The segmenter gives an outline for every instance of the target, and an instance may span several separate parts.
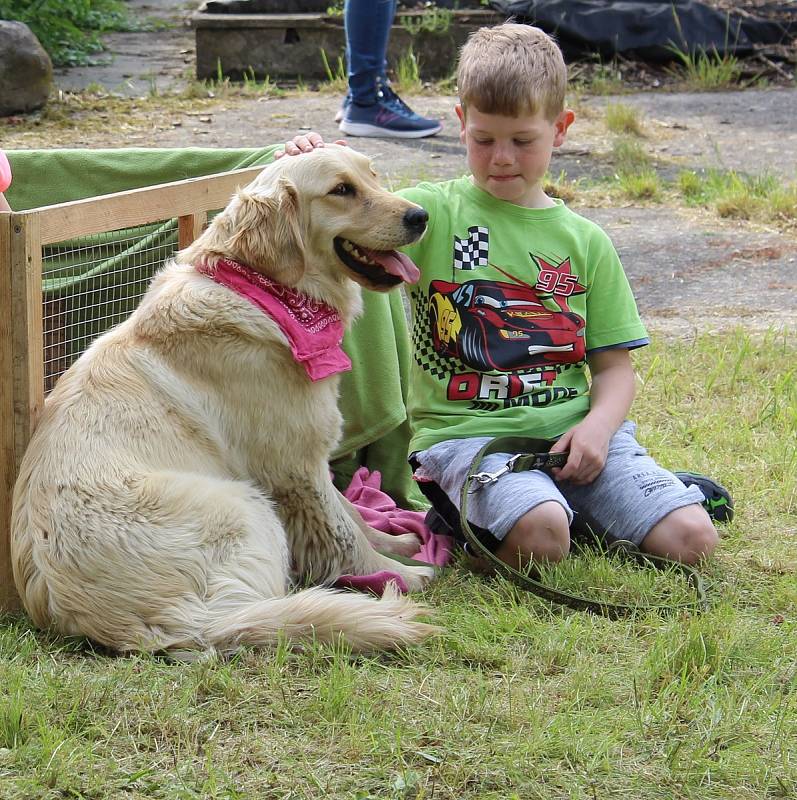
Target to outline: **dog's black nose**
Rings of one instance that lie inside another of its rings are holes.
[[[424,208],[416,207],[407,210],[404,216],[404,223],[406,227],[415,230],[424,230],[428,221],[428,214]]]

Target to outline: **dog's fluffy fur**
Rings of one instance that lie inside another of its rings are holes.
[[[342,635],[357,649],[389,648],[419,641],[435,629],[417,620],[421,608],[391,589],[381,599],[326,588],[342,574],[368,574],[384,569],[400,573],[411,589],[421,588],[433,573],[429,566],[408,566],[379,554],[371,545],[407,556],[418,549],[414,535],[395,537],[372,530],[331,485],[327,460],[340,435],[342,420],[337,405],[337,376],[312,383],[294,359],[278,326],[251,303],[197,271],[193,265],[229,257],[334,307],[348,325],[361,309],[360,285],[385,290],[401,280],[376,264],[386,252],[416,240],[424,231],[425,212],[379,188],[367,158],[346,148],[329,145],[310,154],[277,160],[234,198],[197,241],[160,272],[132,317],[99,338],[57,383],[24,458],[14,494],[11,543],[15,581],[26,609],[37,625],[86,636],[118,651],[229,652],[241,644],[265,645],[283,635],[331,640]],[[313,587],[291,592],[294,582]]]

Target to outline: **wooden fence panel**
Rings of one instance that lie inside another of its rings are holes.
[[[20,606],[13,579],[10,555],[10,525],[12,492],[22,458],[44,404],[45,388],[42,275],[42,248],[46,245],[170,219],[177,219],[179,249],[188,246],[202,231],[207,222],[207,213],[225,207],[237,187],[246,184],[263,170],[260,166],[98,197],[10,214],[0,213],[0,611],[17,611]]]

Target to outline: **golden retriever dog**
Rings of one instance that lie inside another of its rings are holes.
[[[430,566],[399,563],[374,548],[410,556],[420,546],[415,535],[393,536],[370,529],[332,485],[327,462],[341,432],[342,418],[337,406],[338,375],[313,380],[294,356],[282,328],[250,300],[213,279],[214,270],[226,259],[332,309],[347,326],[361,310],[360,286],[384,291],[417,274],[417,268],[393,249],[417,240],[426,229],[426,211],[381,189],[366,157],[345,147],[330,145],[309,154],[275,161],[233,199],[196,241],[159,271],[135,313],[97,339],[56,384],[25,455],[14,492],[11,543],[15,580],[25,608],[36,625],[87,637],[117,651],[167,651],[187,659],[198,651],[230,652],[240,645],[268,645],[282,634],[290,638],[346,639],[355,649],[372,650],[416,643],[437,629],[417,620],[423,609],[391,587],[382,598],[328,588],[341,575],[393,570],[413,589],[421,589],[434,573]]]

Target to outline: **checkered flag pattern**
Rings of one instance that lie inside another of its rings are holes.
[[[441,380],[448,377],[454,371],[451,361],[437,352],[432,345],[432,341],[429,331],[429,319],[424,308],[424,295],[419,291],[413,293],[413,300],[416,310],[414,321],[411,333],[413,345],[414,357],[419,366]]]
[[[468,229],[468,238],[461,238],[455,235],[453,259],[454,269],[469,270],[488,266],[488,231],[487,227],[473,226]]]

